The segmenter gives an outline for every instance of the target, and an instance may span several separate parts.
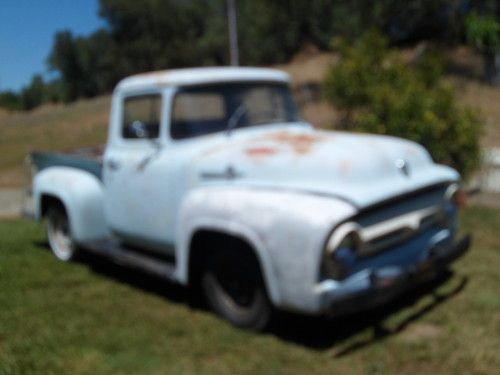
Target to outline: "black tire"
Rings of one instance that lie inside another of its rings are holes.
[[[230,252],[226,251],[218,252],[212,256],[202,275],[201,281],[204,294],[208,304],[213,311],[237,327],[253,330],[260,331],[267,327],[271,319],[272,307],[267,295],[258,263],[253,254],[249,254],[245,251],[236,250]]]
[[[77,247],[72,237],[69,220],[66,211],[62,205],[54,205],[49,208],[46,216],[47,220],[47,233],[49,244],[53,254],[61,261],[66,262],[73,261],[76,257],[78,252]]]

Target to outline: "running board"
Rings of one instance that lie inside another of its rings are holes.
[[[137,250],[125,247],[117,241],[112,239],[103,239],[84,243],[83,248],[88,251],[98,255],[104,256],[110,259],[120,265],[138,269],[159,277],[169,279],[167,280],[176,281],[175,273],[176,269],[173,262],[163,259],[150,254],[145,254]]]

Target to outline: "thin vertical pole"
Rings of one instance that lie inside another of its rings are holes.
[[[229,31],[230,51],[230,62],[232,66],[239,66],[239,55],[238,38],[237,23],[236,4],[236,0],[227,0],[228,24]]]

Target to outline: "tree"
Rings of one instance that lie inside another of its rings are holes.
[[[221,16],[217,13],[219,8],[213,1],[177,0],[138,0],[134,1],[114,0],[100,0],[100,14],[109,23],[112,36],[120,56],[117,67],[121,77],[132,73],[162,69],[170,67],[193,66],[217,62],[218,53],[217,48],[221,46],[220,37],[214,33],[210,33],[210,39],[205,35],[206,31],[218,30],[217,27],[209,27],[213,15]],[[212,52],[206,47],[213,47],[216,51]],[[199,48],[201,40],[203,48]]]
[[[111,90],[118,80],[126,76],[140,72],[192,66],[225,65],[229,64],[228,36],[225,0],[100,0],[100,14],[107,24],[106,28],[84,37],[75,37],[68,31],[62,31],[56,34],[53,48],[48,60],[50,68],[60,73],[61,97],[66,101],[92,96]],[[345,36],[354,40],[366,30],[375,27],[384,31],[389,37],[391,44],[423,39],[437,39],[456,40],[463,30],[463,22],[466,12],[470,9],[495,7],[495,0],[380,0],[375,1],[355,0],[238,0],[237,4],[241,65],[266,65],[287,61],[306,44],[311,43],[325,49],[331,48],[329,44],[333,36]]]
[[[467,31],[467,41],[473,46],[483,55],[485,69],[485,80],[491,85],[500,85],[500,22],[496,20],[494,16],[490,15],[480,16],[475,13],[471,13],[467,19],[466,29]]]
[[[440,67],[435,67],[436,59],[431,55],[425,55],[419,65],[415,68],[405,65],[397,53],[392,52],[388,47],[389,41],[376,32],[369,32],[353,43],[348,43],[344,40],[337,40],[336,47],[341,55],[341,62],[329,70],[324,85],[326,98],[335,106],[345,112],[344,124],[353,129],[373,133],[388,134],[410,139],[425,146],[436,161],[453,166],[466,176],[470,176],[471,172],[479,165],[480,159],[479,139],[482,129],[482,121],[473,111],[459,106],[455,100],[453,87],[439,76]]]
[[[54,46],[48,60],[49,67],[59,72],[61,77],[59,87],[61,91],[61,98],[67,102],[72,101],[80,97],[92,97],[112,89],[120,77],[114,68],[119,59],[114,43],[108,31],[101,29],[87,37],[75,37],[68,31],[56,33]]]
[[[14,110],[13,111],[22,109],[22,103],[21,96],[18,94],[12,91],[2,91],[4,92],[0,92],[0,107],[10,110]]]
[[[22,89],[21,96],[22,105],[25,110],[30,110],[42,104],[47,101],[45,89],[45,84],[41,75],[37,74],[32,79],[30,85]]]
[[[228,64],[228,42],[225,0],[137,0],[132,2],[124,0],[100,0],[100,14],[107,22],[120,53],[120,70],[123,75],[135,72],[175,67],[219,64]],[[299,50],[304,42],[310,42],[327,49],[332,29],[331,19],[335,9],[335,1],[323,0],[308,1],[304,0],[277,1],[255,0],[240,0],[237,4],[240,45],[242,49],[242,61],[243,65],[265,64],[283,62]]]
[[[78,61],[83,79],[79,95],[85,97],[92,97],[105,92],[110,91],[121,77],[117,73],[114,68],[118,58],[116,48],[108,31],[101,29],[87,37],[81,37],[76,39],[77,53]]]
[[[66,30],[56,33],[54,45],[47,61],[50,69],[59,71],[63,83],[62,94],[63,101],[68,102],[76,100],[83,92],[82,87],[84,83],[84,74],[78,54],[78,48],[77,43],[71,32]]]

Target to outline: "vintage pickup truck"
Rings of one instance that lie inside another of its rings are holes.
[[[341,314],[374,306],[390,299],[445,269],[449,263],[467,251],[470,245],[469,235],[458,240],[458,210],[461,198],[460,176],[449,167],[435,164],[424,148],[412,142],[387,136],[320,131],[301,120],[290,91],[288,74],[276,70],[252,68],[198,68],[149,73],[126,78],[117,85],[113,95],[108,140],[105,147],[68,154],[33,153],[30,158],[33,176],[29,212],[38,220],[46,217],[50,247],[58,260],[69,261],[82,251],[92,251],[109,257],[120,264],[140,268],[184,285],[199,285],[212,309],[237,326],[261,330],[269,321],[273,310],[287,310],[310,314]]]

